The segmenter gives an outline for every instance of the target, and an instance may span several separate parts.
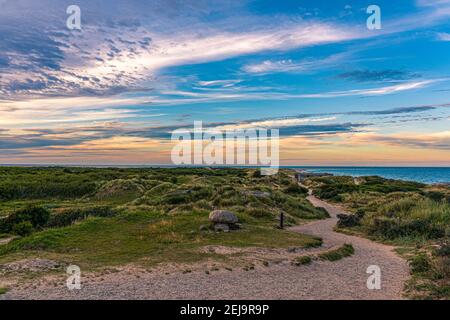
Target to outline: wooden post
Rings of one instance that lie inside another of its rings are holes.
[[[280,229],[283,229],[284,227],[284,214],[282,211],[280,214]]]

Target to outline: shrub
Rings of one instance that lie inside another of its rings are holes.
[[[297,266],[310,264],[312,262],[312,258],[309,256],[301,256],[294,259],[293,264]]]
[[[291,183],[285,190],[286,193],[291,194],[303,194],[303,195],[308,193],[308,190],[305,188],[300,186],[299,184],[295,183]]]
[[[429,271],[431,267],[431,263],[430,260],[427,255],[422,253],[414,256],[409,259],[409,264],[411,268],[412,273],[424,273]]]
[[[30,206],[23,209],[18,210],[11,214],[6,218],[0,220],[0,231],[7,233],[12,231],[14,225],[27,221],[31,223],[33,227],[38,229],[44,227],[47,223],[50,216],[50,212],[46,209],[42,207],[36,206]]]
[[[34,230],[32,223],[29,221],[23,221],[13,225],[12,229],[12,233],[17,234],[15,235],[25,236],[30,235]]]
[[[437,191],[430,191],[425,193],[425,196],[434,201],[439,202],[441,201],[445,198],[445,194],[441,192]]]
[[[446,257],[450,257],[450,242],[445,242],[447,243],[442,243],[434,252],[435,255],[438,256]]]
[[[360,224],[360,218],[355,214],[338,214],[337,216],[339,220],[338,219],[337,226],[340,227],[352,227]]]
[[[114,216],[117,212],[111,208],[107,206],[98,206],[94,207],[79,209],[68,209],[62,212],[51,215],[47,224],[48,227],[62,227],[67,226],[73,223],[73,222],[85,219],[90,216],[97,217],[109,217]]]

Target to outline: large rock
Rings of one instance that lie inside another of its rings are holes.
[[[234,224],[238,222],[238,217],[237,219],[236,215],[229,211],[223,210],[215,210],[211,212],[209,216],[209,220],[213,223],[228,224]]]
[[[214,226],[214,230],[217,232],[229,232],[230,230],[229,226],[227,225],[229,224],[216,223]]]

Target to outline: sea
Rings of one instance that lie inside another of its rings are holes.
[[[389,179],[413,181],[429,184],[444,183],[450,183],[450,167],[330,167],[310,167],[306,166],[300,167],[290,167],[296,169],[302,169],[306,171],[318,173],[330,173],[334,175],[349,176],[378,176]]]

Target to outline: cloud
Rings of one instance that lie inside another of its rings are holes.
[[[358,89],[342,91],[331,92],[325,93],[309,94],[305,94],[297,95],[297,97],[306,98],[330,98],[352,96],[373,96],[393,94],[398,92],[411,90],[418,89],[425,87],[437,81],[438,80],[424,80],[422,81],[408,82],[400,84],[381,87],[376,88]]]
[[[347,53],[340,53],[321,59],[315,59],[311,58],[300,61],[293,61],[292,59],[280,60],[266,60],[258,63],[250,64],[245,65],[242,70],[248,73],[255,74],[263,74],[274,73],[289,72],[293,73],[306,72],[317,70],[329,67],[335,65],[350,55]]]
[[[437,39],[440,41],[446,41],[444,42],[450,41],[450,33],[440,32],[436,34]]]
[[[343,73],[339,74],[338,77],[344,79],[360,82],[369,82],[376,81],[374,82],[397,81],[403,81],[421,77],[421,74],[414,73],[398,70],[387,69],[385,70],[356,70]]]
[[[243,81],[238,79],[234,79],[232,80],[223,80],[203,81],[198,81],[198,85],[205,87],[220,87],[224,88],[231,87]]]
[[[383,144],[396,147],[403,147],[420,148],[433,149],[450,150],[450,131],[444,131],[440,132],[419,134],[415,133],[409,133],[405,132],[387,135],[385,135],[374,133],[360,133],[352,138],[352,142],[360,143]]]
[[[183,105],[197,103],[207,103],[221,101],[273,101],[297,99],[326,99],[342,97],[358,96],[362,97],[379,96],[393,94],[401,92],[420,89],[428,86],[436,82],[447,80],[445,79],[428,79],[430,80],[412,81],[393,85],[369,88],[315,93],[305,93],[277,92],[272,88],[261,88],[265,90],[260,90],[256,87],[251,90],[241,90],[236,86],[233,91],[223,89],[223,90],[192,91],[174,90],[169,90],[161,91],[158,96],[148,96],[148,100],[155,106],[162,105]]]

